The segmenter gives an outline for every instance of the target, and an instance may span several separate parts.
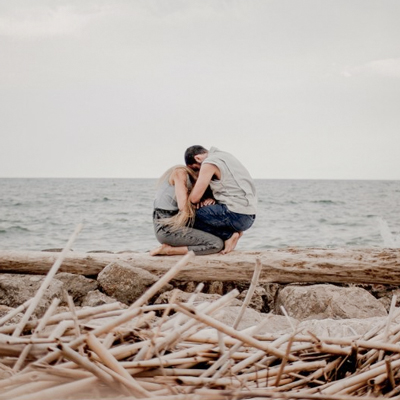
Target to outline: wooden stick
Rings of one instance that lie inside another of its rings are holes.
[[[348,347],[344,348],[340,346],[334,345],[329,345],[319,342],[314,346],[317,351],[321,353],[332,354],[344,356],[348,356],[350,355],[352,351],[351,347]]]
[[[26,384],[23,384],[17,387],[15,387],[9,390],[3,391],[0,396],[0,400],[8,400],[13,399],[13,400],[25,397],[27,395],[44,390],[49,389],[53,390],[53,397],[54,395],[54,386],[58,386],[59,382],[50,381],[41,379],[35,382],[30,382]]]
[[[96,377],[91,377],[77,381],[76,381],[57,386],[57,395],[59,399],[65,399],[72,395],[76,395],[89,390],[93,392],[93,388],[100,383]],[[16,400],[54,400],[55,396],[55,390],[54,386],[40,391],[32,392],[28,392],[23,395],[11,399]],[[10,400],[10,398],[6,398],[3,400]],[[120,394],[117,391],[116,394]]]
[[[217,386],[226,386],[232,388],[237,388],[241,386],[240,382],[231,378],[222,378],[215,380],[212,378],[190,377],[181,376],[179,377],[175,377],[171,376],[167,378],[158,376],[154,378],[155,382],[160,382],[174,384],[179,383],[179,385],[188,386],[200,386],[200,387],[211,384]]]
[[[30,371],[32,372],[26,372],[28,373],[14,375],[6,379],[0,380],[0,389],[3,389],[11,386],[20,385],[21,383],[26,384],[24,383],[31,382],[37,380],[39,373],[35,371]]]
[[[392,322],[396,304],[397,296],[394,294],[391,301],[391,304],[387,321],[383,334],[383,341],[387,341],[389,336],[389,332],[390,326]],[[379,355],[378,360],[380,361],[383,359],[384,355],[384,351],[380,350],[382,351],[379,351]]]
[[[18,337],[20,335],[27,323],[43,296],[45,291],[50,284],[54,276],[58,271],[65,257],[70,250],[73,243],[84,225],[79,224],[70,238],[62,252],[59,255],[56,261],[53,265],[49,271],[32,301],[20,322],[17,326],[13,334],[14,337]]]
[[[50,306],[47,310],[31,337],[31,339],[35,339],[39,334],[46,326],[48,320],[54,312],[60,303],[60,299],[54,298]],[[28,344],[21,353],[13,369],[15,372],[19,371],[26,358],[31,351],[33,344]]]
[[[53,375],[63,377],[75,381],[87,378],[94,375],[88,371],[77,369],[67,368],[69,363],[64,363],[62,366],[35,365],[30,367],[36,370],[42,371],[49,375]],[[70,365],[71,363],[75,368],[76,364],[71,361]]]
[[[245,299],[237,316],[232,326],[236,330],[246,310],[248,305],[250,302],[255,290],[262,269],[262,265],[260,260],[261,259],[257,258],[255,267],[251,282],[251,284],[246,295]]]
[[[392,390],[396,387],[396,383],[394,378],[393,369],[389,358],[386,358],[385,361],[386,365],[387,375],[390,385],[390,387]]]
[[[152,397],[151,395],[146,388],[148,388],[151,390],[160,390],[164,388],[164,386],[156,383],[152,382],[141,381],[140,384],[136,383],[132,386],[132,381],[113,370],[102,364],[99,364],[99,368],[100,368],[110,375],[117,381],[128,388],[132,389],[133,393],[137,392],[136,391],[136,386],[138,385],[140,386],[140,390],[145,391],[149,394],[143,397],[142,395],[138,394],[139,398],[147,398]]]
[[[171,332],[165,337],[163,342],[157,345],[156,351],[160,352],[172,346],[176,341],[181,340],[193,334],[193,329],[199,329],[199,320],[193,317],[193,315],[189,312],[184,313],[191,318],[187,322],[177,329]],[[208,313],[212,313],[225,306],[234,298],[240,293],[235,289],[223,296],[217,300],[210,304],[201,304],[196,308],[199,310],[204,309],[203,314]],[[179,305],[175,305],[176,310]],[[189,308],[193,310],[193,307]]]
[[[279,383],[281,378],[288,359],[293,342],[294,336],[296,332],[295,331],[289,340],[285,355],[285,357],[283,358],[281,363],[279,369],[275,382],[274,386],[279,386]]]
[[[150,397],[150,394],[139,385],[135,380],[110,353],[94,335],[89,333],[86,338],[86,342],[91,350],[93,350],[105,365],[113,371],[124,378],[123,383],[125,385],[132,390],[134,395],[137,396],[146,397],[144,398]]]
[[[174,329],[178,329],[180,325],[181,325],[188,320],[188,317],[183,314],[179,313],[174,314],[169,320],[164,323],[162,327],[162,331],[168,330],[172,328]],[[200,282],[196,287],[194,291],[189,298],[187,302],[187,304],[192,305],[200,292],[201,292],[204,287],[204,283]],[[168,306],[170,306],[172,302],[170,300]]]
[[[239,350],[239,348],[243,346],[243,342],[239,342],[232,346],[229,351],[225,353],[223,357],[221,357],[209,368],[202,375],[202,377],[206,377],[212,375],[214,379],[221,378],[219,377],[223,376],[230,366],[228,362],[229,358],[234,358],[234,354]],[[258,332],[265,325],[266,321],[264,320],[252,329],[250,334],[252,336]],[[248,359],[250,357],[247,353],[247,357],[244,359]],[[262,352],[264,356],[264,354],[266,353]]]
[[[140,308],[176,275],[179,271],[185,267],[188,262],[194,257],[194,253],[192,251],[187,254],[172,268],[152,286],[136,301],[122,314],[113,321],[108,322],[102,326],[95,329],[92,333],[96,336],[109,332],[116,327],[130,320],[140,314],[141,310]],[[56,360],[61,354],[60,350],[52,352],[38,361],[44,363],[50,363]],[[72,349],[80,345],[84,341],[84,337],[82,336],[68,344]]]
[[[74,325],[76,337],[78,337],[82,334],[81,333],[75,307],[72,297],[66,292],[65,294],[67,299],[67,303],[72,315],[72,319],[74,323]]]
[[[264,388],[262,389],[248,391],[240,390],[215,390],[202,388],[195,391],[200,398],[210,400],[226,400],[227,398],[242,399],[247,399],[251,398],[257,399],[261,398],[280,399],[288,399],[325,400],[354,400],[354,396],[341,395],[309,394],[302,392],[288,392],[290,393],[277,392],[273,389]],[[361,400],[377,400],[376,396],[363,396]],[[171,397],[170,399],[153,397],[152,400],[176,400]],[[185,400],[186,398],[182,397],[178,400]]]
[[[156,341],[160,335],[162,326],[165,322],[170,312],[173,307],[171,303],[169,306],[164,311],[160,320],[159,320],[154,333],[153,332],[147,346],[143,346],[143,347],[135,357],[135,361],[146,360],[152,357],[155,351],[158,356],[159,354],[156,348]],[[177,295],[177,290],[172,295],[172,300],[175,300]]]
[[[280,387],[276,390],[283,391],[288,391],[295,388],[300,386],[300,387],[311,382],[315,382],[316,380],[332,370],[332,369],[336,368],[341,361],[341,360],[342,359],[338,358],[332,361],[323,368],[321,368],[317,370],[311,374],[294,382],[284,385],[278,386]]]
[[[88,318],[95,315],[110,311],[114,311],[121,308],[119,303],[115,302],[95,307],[86,308],[77,312],[78,319],[83,319]],[[54,325],[66,320],[71,320],[72,316],[71,312],[66,312],[64,313],[56,314],[48,320],[48,325]],[[4,326],[0,328],[0,333],[5,334],[14,332],[18,324],[13,324],[15,325]],[[33,320],[35,321],[29,321],[24,328],[32,330],[36,327],[40,320]]]
[[[180,303],[181,304],[177,304],[177,309],[182,312],[201,322],[221,331],[232,337],[249,345],[274,355],[281,359],[285,357],[285,353],[264,343],[252,338],[252,337],[234,329],[210,317],[203,313],[200,313],[195,309],[188,307],[184,304]],[[290,361],[295,361],[297,358],[291,355],[289,357]]]
[[[33,300],[33,298],[30,298],[21,305],[18,307],[10,311],[4,316],[0,319],[0,326],[2,326],[7,322],[14,317],[19,313],[25,310],[30,304]]]
[[[352,346],[353,344],[360,348],[369,349],[384,350],[390,352],[396,353],[400,353],[400,346],[395,344],[387,343],[382,342],[384,341],[368,340],[360,340],[357,338],[349,338],[319,337],[318,341],[328,344],[348,346]],[[310,336],[297,335],[293,338],[295,342],[311,342],[315,343],[315,338],[311,338]],[[279,335],[275,336],[257,335],[254,338],[260,341],[270,341],[275,340],[281,336]]]
[[[204,283],[202,282],[200,282],[196,287],[194,291],[187,301],[187,304],[192,305],[193,305],[199,293],[202,292],[202,291],[204,287]],[[176,319],[174,326],[176,327],[180,325],[180,321],[186,317],[182,314],[177,314],[178,316]]]
[[[64,320],[66,321],[61,321],[53,330],[49,336],[49,339],[61,339],[67,329],[70,329],[74,327],[75,325],[74,321],[70,320]]]
[[[324,361],[304,362],[300,362],[294,363],[290,365],[285,366],[283,373],[287,374],[289,373],[303,371],[312,371],[320,368],[324,368],[326,366],[326,362]],[[269,377],[278,376],[280,368],[264,368],[263,370],[251,373],[243,374],[247,381],[259,379]]]
[[[121,391],[121,386],[117,385],[114,379],[110,375],[106,373],[98,367],[93,363],[76,352],[69,347],[65,345],[60,343],[58,346],[60,349],[64,357],[72,361],[86,370],[90,372],[101,381],[105,383],[108,386],[113,388],[118,391]]]
[[[202,374],[204,370],[202,369],[189,369],[175,368],[165,369],[157,368],[155,369],[147,370],[139,373],[135,375],[136,379],[145,378],[147,377],[151,379],[156,376],[193,376],[200,377]]]
[[[355,376],[352,376],[335,383],[326,389],[322,390],[322,393],[327,394],[333,394],[338,392],[346,388],[357,384],[361,382],[366,382],[371,379],[385,372],[386,370],[386,364],[382,365],[382,366],[368,370]],[[400,360],[392,361],[392,368],[396,368],[400,367]]]
[[[204,356],[198,356],[183,358],[171,358],[167,359],[161,357],[161,361],[159,358],[154,358],[149,360],[145,360],[136,362],[132,361],[120,362],[121,365],[129,371],[129,373],[133,375],[142,371],[148,368],[153,368],[166,367],[184,364],[189,363],[193,363],[197,364],[209,361],[214,357],[202,355]]]

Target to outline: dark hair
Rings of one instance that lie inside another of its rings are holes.
[[[186,165],[191,165],[197,163],[197,162],[194,157],[199,154],[204,154],[208,152],[209,151],[202,146],[198,145],[194,145],[186,149],[185,154],[184,156]]]

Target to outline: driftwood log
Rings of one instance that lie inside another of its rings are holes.
[[[356,249],[344,248],[338,249],[288,248],[259,251],[235,251],[226,255],[220,254],[196,257],[184,268],[180,272],[175,279],[183,281],[250,281],[255,267],[255,263],[257,259],[261,262],[260,282],[288,283],[295,282],[370,283],[400,285],[400,249],[384,249],[374,248]],[[96,276],[104,267],[113,262],[123,262],[135,267],[144,269],[156,275],[161,276],[173,266],[182,257],[178,256],[168,257],[152,257],[147,253],[80,253],[71,251],[66,256],[59,271],[90,276]],[[10,251],[0,251],[0,273],[47,274],[53,264],[59,254],[52,252]]]

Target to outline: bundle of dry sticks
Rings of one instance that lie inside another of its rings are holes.
[[[213,303],[195,303],[196,294],[201,290],[201,284],[187,303],[181,303],[173,299],[166,305],[148,305],[149,300],[185,266],[193,255],[189,254],[183,258],[140,298],[127,309],[116,303],[76,310],[69,297],[70,311],[56,314],[59,299],[55,299],[42,318],[36,320],[31,316],[49,282],[62,261],[62,254],[47,276],[36,296],[0,320],[0,400],[115,399],[140,399],[145,398],[165,400],[192,399],[258,399],[267,398],[326,399],[375,398],[379,396],[397,399],[400,392],[400,326],[393,323],[397,316],[393,301],[387,322],[362,337],[342,338],[319,338],[310,333],[298,333],[295,326],[291,335],[260,335],[263,324],[240,331],[237,327],[251,297],[260,271],[260,264],[256,263],[253,280],[241,310],[232,326],[221,323],[217,315],[239,292],[234,290]],[[21,311],[23,316],[19,323],[11,324],[10,320]]]

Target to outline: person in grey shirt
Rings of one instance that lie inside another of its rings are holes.
[[[200,204],[201,198],[209,185],[217,203],[203,207],[198,207],[193,227],[220,237],[224,242],[224,249],[220,252],[224,254],[231,252],[236,246],[244,231],[250,228],[253,224],[256,216],[257,198],[254,182],[248,171],[238,159],[229,153],[212,147],[209,151],[202,146],[196,145],[188,148],[185,152],[185,162],[188,167],[200,173],[188,200],[196,205]]]

